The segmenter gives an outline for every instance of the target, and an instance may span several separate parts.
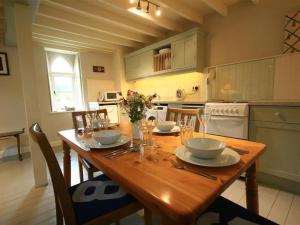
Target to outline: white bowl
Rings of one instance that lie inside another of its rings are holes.
[[[98,142],[99,142],[104,145],[112,144],[116,142],[121,136],[121,132],[117,130],[106,130],[102,131],[96,132],[93,134],[93,138]]]
[[[184,144],[188,151],[190,151],[192,155],[200,158],[209,159],[215,158],[219,156],[223,151],[225,149],[226,145],[225,143],[214,139],[206,138],[192,138],[188,140],[184,143]]]
[[[156,127],[161,131],[169,131],[173,129],[176,123],[173,121],[159,121],[158,123],[157,121],[157,125]]]

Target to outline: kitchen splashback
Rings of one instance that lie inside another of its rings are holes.
[[[159,96],[160,100],[168,100],[172,101],[177,100],[176,93],[177,89],[184,89],[186,98],[185,96],[184,100],[193,100],[202,101],[206,100],[205,87],[205,79],[203,74],[194,72],[195,73],[190,73],[174,75],[164,76],[158,76],[137,80],[130,84],[130,88],[137,91],[147,95],[153,94],[155,91]],[[193,94],[192,87],[194,86],[199,86],[199,90]]]

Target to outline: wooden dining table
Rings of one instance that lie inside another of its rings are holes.
[[[183,162],[176,158],[175,152],[177,147],[181,145],[181,138],[177,135],[153,135],[154,144],[158,146],[157,150],[146,150],[135,152],[129,152],[118,157],[114,158],[108,158],[103,155],[112,149],[91,149],[85,146],[82,142],[86,137],[77,133],[73,128],[72,130],[63,130],[58,133],[62,141],[64,156],[64,178],[68,187],[71,183],[71,172],[70,149],[74,150],[83,158],[87,160],[113,180],[118,183],[128,192],[144,205],[147,210],[157,213],[161,216],[163,225],[187,225],[196,224],[196,220],[203,211],[237,179],[245,172],[245,185],[247,208],[254,213],[258,213],[258,191],[256,179],[257,163],[258,159],[265,149],[265,144],[242,140],[205,134],[205,136],[223,141],[229,146],[239,149],[249,151],[249,153],[240,156],[240,161],[236,164],[231,166],[214,168],[210,167],[203,167],[185,164],[193,170],[200,170],[217,177],[217,180],[212,180],[192,172],[175,168],[170,159]],[[131,128],[130,123],[123,122],[116,128],[126,135],[131,136]],[[194,132],[194,137],[202,137],[202,134]]]

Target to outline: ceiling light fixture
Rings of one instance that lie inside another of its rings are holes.
[[[140,1],[142,0],[138,0],[138,3],[136,8],[138,9],[136,10],[141,10],[141,2]]]
[[[161,14],[160,6],[157,4],[148,0],[142,0],[142,1],[147,3],[147,6],[145,11],[146,13],[150,13],[150,7],[151,5],[155,7],[156,7],[156,13],[155,11],[156,16],[160,16]],[[138,10],[142,10],[141,4],[141,0],[138,0],[137,6],[136,9]],[[135,0],[130,0],[130,4],[133,1]]]

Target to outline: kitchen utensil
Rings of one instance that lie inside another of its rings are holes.
[[[210,167],[223,167],[233,165],[239,162],[240,160],[240,155],[236,152],[228,148],[224,148],[226,149],[216,158],[212,159],[203,159],[196,157],[195,157],[187,150],[185,146],[181,146],[176,149],[176,156],[183,161],[196,165]]]
[[[203,171],[197,170],[199,169],[195,170],[197,169],[192,169],[172,159],[170,159],[170,161],[175,168],[179,169],[183,169],[190,172],[195,173],[197,174],[205,177],[212,180],[217,180],[217,177],[209,174]]]
[[[186,140],[184,143],[185,147],[190,151],[192,155],[201,158],[210,159],[215,158],[221,154],[226,146],[226,144],[225,143],[215,139],[207,138],[193,138]]]

